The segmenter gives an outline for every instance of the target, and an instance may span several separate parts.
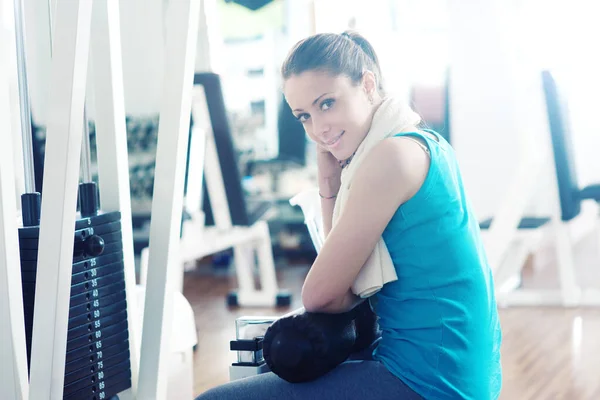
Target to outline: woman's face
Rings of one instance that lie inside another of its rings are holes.
[[[309,137],[319,145],[330,152],[339,160],[344,160],[352,156],[368,132],[372,121],[373,106],[369,100],[369,93],[373,93],[369,79],[365,79],[358,85],[354,84],[349,77],[342,75],[334,76],[326,72],[314,71],[307,71],[298,75],[294,75],[286,80],[284,87],[284,91],[286,99],[296,117],[303,125]]]

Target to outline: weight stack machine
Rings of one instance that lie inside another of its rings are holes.
[[[97,195],[95,182],[80,184],[80,212],[75,226],[73,264],[71,284],[63,399],[68,400],[91,399],[107,399],[131,386],[131,374],[129,354],[129,340],[121,233],[120,212],[100,213],[95,200]],[[24,223],[32,224],[19,229],[19,240],[28,362],[30,366],[31,344],[36,284],[44,284],[36,281],[37,249],[39,238],[39,222],[28,218],[33,215],[24,215]],[[39,197],[37,193],[27,193],[22,198],[23,205],[29,205]]]
[[[82,145],[82,168],[83,182],[79,184],[78,197],[79,208],[74,229],[74,245],[70,292],[63,395],[63,400],[95,400],[108,399],[132,387],[132,380],[122,237],[120,212],[102,212],[100,208],[98,187],[91,177],[90,145],[87,119],[84,115],[84,131]],[[25,330],[28,366],[31,371],[31,356],[36,285],[45,285],[38,278],[37,272],[41,209],[41,194],[35,191],[30,105],[26,72],[23,5],[20,0],[15,0],[15,23],[17,43],[17,56],[26,193],[21,198],[23,225],[19,230],[19,243]]]

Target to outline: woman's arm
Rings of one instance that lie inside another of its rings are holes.
[[[429,168],[429,158],[414,141],[392,138],[383,141],[373,148],[356,172],[346,204],[338,221],[327,237],[321,250],[307,275],[302,291],[302,301],[307,311],[339,313],[350,310],[360,301],[358,297],[351,293],[350,289],[358,274],[375,247],[388,223],[400,205],[408,200],[418,191],[425,179]]]

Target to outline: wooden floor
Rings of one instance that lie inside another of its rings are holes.
[[[500,310],[503,333],[503,388],[501,399],[512,400],[559,400],[600,399],[600,315],[600,308],[574,309],[548,308],[511,308]],[[207,389],[228,381],[228,369],[236,355],[229,351],[229,341],[235,337],[234,320],[240,315],[282,315],[290,309],[245,309],[231,310],[226,307],[224,297],[230,288],[236,288],[235,278],[230,274],[215,275],[203,268],[186,275],[184,293],[192,305],[195,312],[199,343],[195,358],[195,393],[199,394]],[[597,254],[597,240],[591,236],[577,247],[577,262],[579,271],[586,271],[586,286],[590,286],[592,279],[600,286],[600,279],[591,278],[600,275],[600,258]],[[294,295],[291,310],[300,306],[299,296],[301,284],[309,267],[305,265],[278,267],[278,274],[280,285],[291,290]],[[537,265],[535,271],[525,277],[525,284],[540,286],[554,283],[553,262],[552,257],[544,257],[543,266]]]

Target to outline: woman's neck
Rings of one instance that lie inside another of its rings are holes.
[[[373,119],[377,111],[386,99],[378,95],[374,102],[370,115],[369,120],[369,127],[366,133],[358,147],[360,146],[368,134],[371,126],[372,126]],[[342,169],[349,165],[357,150],[355,150],[351,156],[346,159],[337,161]]]

